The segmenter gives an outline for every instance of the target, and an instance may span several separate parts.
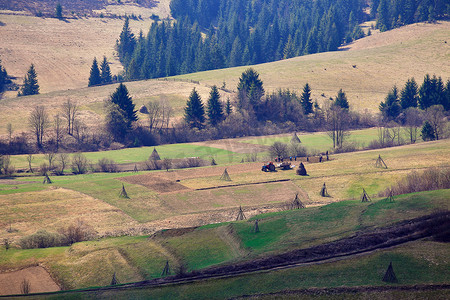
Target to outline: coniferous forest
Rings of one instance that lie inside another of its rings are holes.
[[[172,0],[170,6],[174,21],[164,21],[153,24],[146,36],[142,33],[138,36],[133,35],[126,20],[116,46],[121,61],[125,68],[125,75],[128,80],[155,78],[221,68],[262,63],[325,51],[334,51],[345,41],[350,41],[365,36],[358,24],[369,18],[364,12],[365,2],[361,0],[339,0],[335,1],[325,0],[310,1],[302,0],[282,0],[278,1],[260,0],[253,1],[237,0]]]

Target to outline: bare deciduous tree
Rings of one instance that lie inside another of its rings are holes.
[[[59,153],[57,157],[57,159],[59,162],[59,170],[58,168],[57,172],[59,175],[63,175],[64,174],[64,170],[67,165],[67,164],[69,161],[69,155],[66,153]]]
[[[156,101],[150,101],[147,105],[148,112],[149,128],[151,132],[158,130],[160,131],[169,129],[170,120],[173,114],[173,110],[169,102],[165,99],[163,99],[158,102]]]
[[[12,125],[11,123],[8,123],[6,129],[7,127],[8,139],[8,144],[11,145],[12,139],[13,130]]]
[[[83,174],[87,172],[88,166],[88,161],[86,157],[82,154],[81,153],[77,153],[73,155],[72,160],[72,171],[77,174]]]
[[[406,110],[404,114],[405,116],[405,125],[404,129],[406,132],[410,140],[411,145],[412,144],[416,142],[418,133],[419,127],[422,123],[423,122],[420,111],[416,108],[411,107],[407,109]]]
[[[41,106],[36,106],[32,111],[29,117],[29,124],[31,128],[33,134],[36,138],[36,143],[38,148],[42,148],[43,144],[43,138],[47,129],[49,125],[49,120],[48,115],[45,109],[45,107]]]
[[[62,111],[62,116],[65,120],[66,118],[67,126],[67,132],[70,136],[71,135],[73,134],[75,122],[77,117],[79,113],[79,107],[76,102],[71,102],[70,98],[63,104]]]
[[[159,119],[160,111],[160,107],[159,102],[155,101],[150,101],[147,105],[148,112],[149,128],[149,129],[151,132],[157,128]]]
[[[29,168],[29,170],[32,174],[33,172],[32,165],[31,165],[34,158],[32,154],[28,154],[27,156],[27,160]]]
[[[56,153],[52,152],[47,152],[49,153],[45,153],[45,157],[48,162],[48,169],[51,170],[53,169],[53,164],[56,157]]]
[[[432,105],[434,106],[430,106],[427,110],[426,115],[427,120],[433,128],[435,134],[436,140],[438,140],[443,137],[444,131],[445,131],[446,121],[444,111],[444,107],[441,105]]]
[[[350,116],[347,110],[334,104],[330,104],[329,106],[325,108],[325,117],[327,126],[328,136],[332,139],[333,143],[333,148],[341,148],[346,138],[348,138],[350,134],[349,131]]]
[[[54,117],[54,129],[56,148],[56,152],[58,152],[61,142],[63,134],[62,121],[61,117],[59,114]]]

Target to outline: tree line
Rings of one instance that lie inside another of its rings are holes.
[[[446,127],[445,115],[450,109],[450,79],[445,84],[440,76],[432,75],[426,74],[422,83],[419,87],[414,78],[408,79],[401,91],[394,85],[387,95],[384,101],[380,102],[379,109],[384,123],[394,122],[405,126],[409,128],[408,133],[411,144],[416,141],[418,133],[417,126],[422,126],[421,133],[424,140],[441,139]]]
[[[444,18],[450,14],[450,5],[448,0],[373,0],[371,3],[371,17],[376,18],[377,26],[381,31],[385,31],[405,25],[417,22],[432,22]]]
[[[344,42],[362,37],[364,34],[358,24],[366,19],[367,15],[363,12],[364,2],[359,0],[346,1],[342,0],[333,1],[323,0],[313,1],[291,0],[271,1],[267,0],[251,1],[238,0],[234,1],[217,0],[172,0],[170,5],[172,14],[176,19],[172,22],[166,21],[153,23],[145,37],[142,32],[136,37],[129,28],[129,20],[126,19],[116,46],[120,61],[124,65],[126,78],[130,80],[154,78],[214,69],[261,63],[294,57],[299,55],[336,50]]]

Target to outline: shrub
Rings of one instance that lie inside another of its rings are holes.
[[[145,160],[146,169],[149,170],[161,170],[162,168],[162,161],[152,160],[147,160],[146,162]]]
[[[379,193],[380,197],[388,196],[392,192],[393,195],[397,195],[416,192],[443,189],[450,189],[450,167],[443,168],[439,168],[433,167],[421,172],[414,171],[410,173],[402,180],[384,191]]]
[[[95,238],[96,234],[95,230],[89,225],[83,221],[79,219],[74,222],[76,223],[69,225],[67,228],[63,228],[57,231],[65,237],[66,242],[70,245],[74,243],[89,240]]]
[[[49,232],[45,230],[40,230],[35,233],[31,235],[24,237],[19,240],[19,244],[21,248],[25,249],[44,248],[62,246],[66,244],[66,240],[62,234]]]
[[[103,158],[98,161],[98,165],[100,169],[101,172],[108,172],[112,173],[117,172],[118,169],[116,163],[111,159]]]
[[[73,173],[78,174],[83,174],[87,172],[89,165],[87,158],[82,154],[80,153],[76,153],[72,158],[72,169]]]
[[[273,157],[279,157],[283,158],[288,156],[288,145],[280,142],[274,142],[269,148],[269,152],[272,158]]]
[[[289,155],[291,156],[304,157],[308,156],[308,152],[306,148],[300,144],[298,143],[291,143],[289,146]]]

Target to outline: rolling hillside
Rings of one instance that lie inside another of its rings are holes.
[[[436,24],[415,24],[364,38],[344,47],[341,51],[310,55],[254,66],[261,75],[267,93],[280,88],[301,89],[307,81],[312,87],[313,97],[320,102],[336,94],[341,87],[346,91],[350,103],[355,109],[376,112],[379,104],[394,83],[401,87],[407,79],[414,76],[419,83],[426,73],[442,76],[445,81],[450,78],[450,22],[440,22]],[[13,16],[0,14],[1,21],[7,25],[0,27],[0,55],[8,72],[14,76],[22,77],[31,62],[35,61],[41,90],[44,94],[30,97],[3,99],[0,103],[0,118],[3,124],[12,123],[16,132],[26,130],[26,124],[21,121],[31,110],[30,102],[48,106],[51,115],[55,113],[59,104],[69,99],[76,101],[81,105],[83,118],[87,125],[98,124],[98,120],[103,118],[102,102],[114,89],[113,85],[86,89],[88,75],[93,56],[105,55],[111,60],[114,73],[122,68],[112,55],[114,42],[121,31],[122,20],[103,20],[95,18],[72,20],[68,24],[55,19],[43,19],[27,16]],[[234,90],[240,74],[248,67],[239,67],[177,76],[178,79],[199,81],[200,85],[188,82],[175,82],[155,80],[138,81],[127,84],[135,102],[138,106],[152,99],[167,99],[171,102],[177,116],[182,114],[185,101],[194,86],[198,89],[202,97],[206,99],[210,85],[215,84],[221,86],[225,82],[228,89]],[[131,22],[135,31],[149,26],[149,22]],[[29,45],[30,39],[42,41],[54,36],[45,43],[39,42],[38,47]],[[32,34],[23,34],[26,28],[39,28]],[[69,32],[74,39],[67,42],[67,34],[62,32]],[[0,126],[0,134],[6,134],[5,126]],[[103,39],[96,38],[101,32],[107,37]],[[84,32],[82,37],[75,38],[79,31]],[[15,93],[10,93],[5,96],[15,97]],[[223,99],[233,96],[225,93]],[[23,32],[18,38],[16,32]]]

